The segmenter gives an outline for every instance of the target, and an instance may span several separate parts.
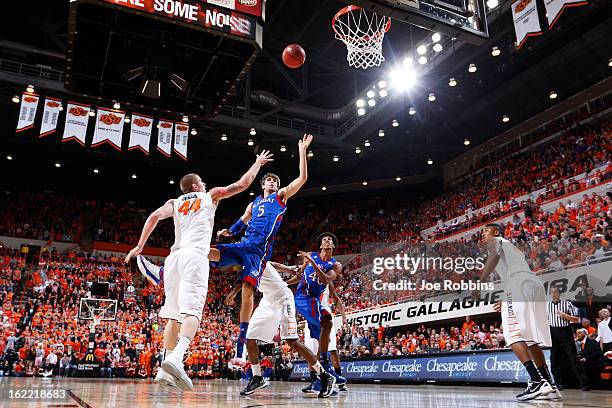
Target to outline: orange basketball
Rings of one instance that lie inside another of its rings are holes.
[[[300,67],[304,64],[306,56],[304,49],[300,45],[296,44],[291,44],[284,48],[282,55],[282,59],[284,63],[287,67],[295,69]]]

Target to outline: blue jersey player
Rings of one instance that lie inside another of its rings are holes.
[[[209,256],[209,260],[216,262],[218,267],[233,265],[239,265],[243,266],[241,277],[242,285],[240,319],[240,332],[238,340],[236,358],[241,359],[249,321],[254,309],[254,291],[258,288],[261,277],[267,263],[271,257],[275,239],[286,209],[287,200],[298,192],[307,180],[307,150],[313,139],[312,135],[306,135],[298,142],[299,158],[299,177],[294,180],[286,187],[280,188],[280,180],[278,176],[272,173],[265,174],[261,181],[263,193],[247,206],[245,213],[228,229],[224,229],[218,232],[218,236],[230,237],[239,235],[242,231],[247,229],[240,242],[228,244],[220,244],[212,247]]]

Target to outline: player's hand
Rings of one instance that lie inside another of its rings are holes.
[[[255,163],[261,166],[265,165],[266,163],[274,161],[273,157],[273,153],[267,150],[263,150],[260,154],[256,156],[256,158]]]
[[[222,237],[220,236],[227,237],[231,237],[234,235],[227,229],[223,229],[217,232],[217,237]]]
[[[143,249],[143,247],[137,245],[137,246],[132,249],[126,256],[124,260],[125,263],[129,263],[130,259],[135,256],[140,255]]]
[[[299,151],[306,151],[306,150],[310,145],[313,139],[313,136],[310,134],[304,134],[303,138],[298,142],[298,145]]]
[[[298,256],[302,256],[306,261],[312,264],[314,263],[314,261],[309,253],[303,251],[299,251],[298,254]]]
[[[235,297],[230,295],[227,295],[225,299],[225,304],[228,306],[235,306]]]
[[[496,313],[500,313],[501,311],[502,306],[502,302],[500,300],[493,305],[493,311]]]

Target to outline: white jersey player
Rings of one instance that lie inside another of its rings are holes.
[[[256,342],[273,343],[273,339],[280,327],[280,336],[292,349],[296,351],[307,361],[311,364],[320,376],[322,385],[319,397],[326,398],[332,395],[335,382],[335,378],[325,371],[323,367],[314,354],[303,344],[298,339],[297,326],[293,293],[277,271],[273,264],[283,269],[296,270],[287,266],[269,262],[265,268],[260,281],[259,290],[264,295],[251,317],[249,327],[246,334],[247,352],[254,376],[240,395],[250,395],[258,389],[268,387],[268,383],[262,376],[259,361],[259,350]],[[236,286],[226,298],[226,304],[233,305],[235,297],[241,291],[241,286]]]
[[[193,388],[192,382],[184,370],[183,358],[198,328],[207,294],[209,267],[208,257],[214,222],[214,215],[219,201],[246,190],[252,183],[262,165],[272,160],[270,152],[264,151],[257,157],[251,168],[236,182],[226,187],[218,187],[206,192],[205,185],[197,174],[188,174],[181,179],[180,184],[183,195],[175,199],[168,200],[164,205],[156,210],[147,218],[137,246],[125,257],[126,264],[134,256],[140,255],[149,237],[160,220],[172,217],[175,225],[175,242],[164,264],[164,281],[165,301],[160,311],[160,317],[169,319],[164,331],[164,343],[166,354],[155,381],[163,385],[175,385],[185,391]],[[158,271],[147,271],[147,278],[159,281]],[[139,269],[147,269],[148,264],[138,257]]]
[[[517,395],[517,399],[521,401],[537,398],[560,399],[560,394],[552,384],[552,380],[541,347],[551,347],[551,340],[546,309],[545,289],[542,283],[529,268],[524,255],[517,247],[503,237],[503,228],[498,224],[489,224],[485,227],[483,238],[487,248],[488,256],[480,280],[484,282],[493,271],[497,272],[504,288],[503,301],[496,305],[495,310],[501,311],[503,331],[506,342],[524,365],[531,378],[530,383],[525,391]]]

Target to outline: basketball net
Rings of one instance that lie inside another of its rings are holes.
[[[391,23],[391,18],[384,16],[380,16],[375,13],[367,11],[358,6],[350,5],[337,12],[332,21],[332,27],[335,33],[335,38],[343,42],[347,48],[347,60],[350,66],[365,69],[375,66],[379,66],[385,59],[382,52],[383,41],[385,33],[389,31]]]

